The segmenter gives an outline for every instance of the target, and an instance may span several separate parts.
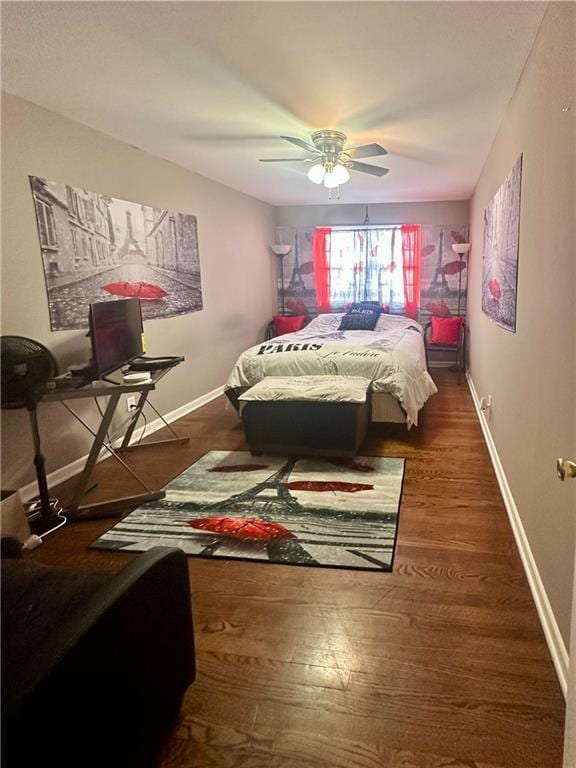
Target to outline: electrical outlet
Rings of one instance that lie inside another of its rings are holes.
[[[490,409],[492,405],[492,395],[487,395],[489,396],[485,396],[481,397],[480,402],[480,410],[485,411]]]
[[[137,407],[136,398],[136,396],[127,396],[126,400],[127,406],[128,411],[130,412],[135,408]]]

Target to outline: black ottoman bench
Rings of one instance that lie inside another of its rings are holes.
[[[356,454],[365,437],[370,419],[369,380],[363,377],[325,376],[301,376],[297,377],[267,377],[239,396],[240,409],[247,441],[252,454],[308,455],[352,457]]]

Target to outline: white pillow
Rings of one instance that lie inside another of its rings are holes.
[[[321,314],[316,317],[306,326],[306,330],[309,330],[323,332],[327,332],[335,330],[338,330],[341,320],[345,313],[328,313],[324,314]]]
[[[420,332],[423,333],[421,325],[412,319],[402,315],[393,315],[386,313],[382,313],[379,317],[374,331],[384,331],[401,330],[413,326],[417,327]]]

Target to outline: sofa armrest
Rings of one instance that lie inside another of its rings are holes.
[[[71,765],[73,761],[74,741],[83,742],[83,766],[105,764],[106,755],[114,754],[119,764],[148,765],[163,733],[176,715],[184,692],[195,676],[195,657],[187,558],[181,550],[157,547],[142,555],[106,583],[80,608],[66,617],[29,662],[16,695],[11,696],[6,717],[10,757],[14,756],[31,728],[41,755],[60,718],[64,717]],[[60,765],[68,765],[64,754],[60,753]],[[27,764],[16,760],[9,765]]]

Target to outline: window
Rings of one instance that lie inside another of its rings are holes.
[[[44,248],[57,248],[57,238],[53,212],[51,206],[43,201],[36,198],[35,202],[41,247]]]
[[[67,186],[66,191],[69,213],[79,221],[81,221],[81,218],[79,206],[79,199],[78,195],[71,187]]]
[[[95,218],[94,203],[88,198],[84,198],[79,200],[80,204],[80,208],[82,209],[83,215],[82,217],[84,221],[89,222],[94,222]]]
[[[79,258],[78,237],[77,231],[73,228],[71,230],[71,238],[73,250],[74,258]]]
[[[157,264],[164,267],[164,241],[162,232],[158,232],[156,236],[156,248]]]
[[[66,188],[66,193],[69,212],[70,214],[74,214],[74,197],[72,189],[68,186]]]
[[[176,263],[176,269],[178,269],[178,244],[176,226],[176,222],[174,216],[170,216],[170,229],[172,242],[171,249],[174,255],[174,259]]]
[[[334,309],[341,309],[350,301],[376,301],[390,305],[391,309],[402,309],[404,305],[404,289],[402,263],[402,242],[400,226],[353,229],[331,229],[328,258],[329,270],[330,303]]]

